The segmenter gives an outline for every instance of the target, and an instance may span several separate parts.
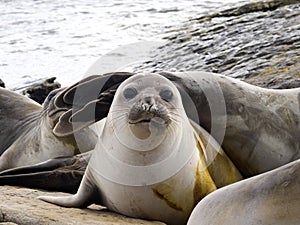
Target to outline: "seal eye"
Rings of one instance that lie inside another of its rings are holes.
[[[137,94],[138,93],[136,89],[132,87],[128,87],[130,88],[126,88],[123,93],[123,94],[126,99],[130,99],[134,98]]]
[[[159,94],[162,99],[168,102],[172,100],[173,96],[173,92],[172,91],[168,89],[165,89],[161,91],[160,92]]]

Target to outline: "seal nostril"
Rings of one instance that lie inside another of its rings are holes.
[[[153,105],[153,104],[142,103],[141,107],[143,111],[151,111],[151,109]]]
[[[148,106],[147,104],[143,103],[141,104],[141,108],[143,111],[147,111],[149,107]]]
[[[154,98],[151,96],[147,96],[145,97],[144,98],[144,103],[148,104],[149,105],[153,105],[154,103]]]
[[[151,104],[148,109],[148,111],[151,111],[151,107],[152,108],[154,104]]]

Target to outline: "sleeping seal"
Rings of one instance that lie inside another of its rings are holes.
[[[96,201],[101,203],[111,210],[128,216],[161,221],[171,224],[178,225],[186,224],[188,218],[193,208],[198,201],[217,188],[241,180],[242,176],[216,142],[200,127],[189,120],[182,105],[181,96],[177,89],[168,79],[156,74],[138,74],[123,82],[118,88],[106,119],[102,120],[99,126],[99,138],[77,193],[73,196],[59,197],[41,196],[40,199],[48,202],[67,207],[85,207]]]
[[[300,206],[300,159],[273,170],[219,189],[202,199],[193,211],[189,220],[188,225],[217,225],[221,224],[240,225],[240,224],[247,225],[265,225],[269,224],[284,225],[293,225],[300,224],[300,216],[299,212]]]
[[[60,96],[64,91],[63,89],[55,90],[50,93],[42,106],[23,96],[8,90],[0,88],[0,124],[1,128],[0,135],[0,171],[21,166],[35,164],[55,157],[64,156],[72,156],[78,152],[78,145],[81,145],[81,151],[86,151],[92,149],[96,142],[96,135],[91,129],[87,128],[81,130],[76,133],[78,138],[74,139],[74,132],[64,134],[57,136],[53,131],[62,126],[63,120],[62,115],[73,107],[65,105],[61,102],[62,107],[58,107],[56,102]]]

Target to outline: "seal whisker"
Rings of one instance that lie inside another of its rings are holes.
[[[170,118],[170,120],[174,123],[179,123],[181,121],[179,117],[179,119],[174,118]]]
[[[128,111],[128,108],[130,107],[123,107],[125,106],[121,107],[121,106],[117,108],[119,109],[114,109],[110,111],[110,113],[124,111],[124,112]]]
[[[176,112],[171,111],[171,112],[168,113],[171,114],[175,116],[180,117],[180,114]]]
[[[117,113],[124,112],[124,113],[128,111],[127,109],[122,109],[120,110],[114,110],[110,112],[113,113]]]
[[[170,116],[170,120],[174,122],[178,122],[177,123],[181,121],[181,118],[179,114],[170,112],[169,114],[173,115],[172,116],[171,118]]]
[[[118,120],[113,120],[109,121],[108,125],[109,123],[109,125],[113,125],[113,128],[116,133],[120,133],[125,130],[128,126],[128,124],[127,120],[124,120],[122,116],[122,118],[120,117],[118,118],[116,119]]]
[[[126,114],[122,114],[114,117],[112,116],[110,120],[107,121],[107,124],[110,125],[117,125],[118,128],[122,122],[123,123],[127,124]]]
[[[176,124],[172,123],[168,126],[167,131],[168,133],[169,131],[171,135],[172,135],[176,134],[177,128],[178,128]]]
[[[118,126],[115,127],[115,130],[118,132],[122,132],[127,126],[128,128],[128,123],[126,122],[122,123],[118,123]]]
[[[113,116],[109,117],[112,118],[107,122],[110,123],[115,122],[117,120],[122,120],[126,117],[128,116],[125,114],[120,114],[122,115]]]
[[[127,109],[131,108],[127,105],[126,106],[122,105],[116,105],[116,108]]]
[[[184,110],[182,108],[178,107],[166,107],[170,110]]]

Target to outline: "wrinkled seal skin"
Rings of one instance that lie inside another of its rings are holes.
[[[193,208],[198,201],[218,187],[230,184],[242,179],[241,175],[217,143],[213,140],[208,141],[209,135],[195,123],[189,121],[184,110],[178,90],[168,79],[156,74],[140,74],[132,77],[126,81],[118,88],[107,117],[100,124],[99,138],[78,191],[74,196],[60,197],[40,196],[41,200],[67,207],[85,207],[97,201],[111,210],[128,216],[161,221],[171,224],[178,225],[186,224],[188,218]],[[83,109],[80,113],[85,114]]]
[[[63,91],[63,89],[52,91],[42,106],[27,98],[11,91],[1,88],[0,91],[0,103],[1,107],[0,114],[0,124],[1,128],[0,139],[0,171],[12,168],[28,165],[32,165],[52,158],[64,156],[72,156],[78,152],[78,144],[86,147],[80,150],[89,150],[93,148],[95,144],[96,136],[94,132],[88,128],[78,131],[77,135],[84,138],[76,138],[80,141],[75,140],[73,133],[58,136],[52,131],[56,128],[61,126],[61,117],[68,108],[61,109],[57,108],[54,103],[56,99]]]
[[[159,74],[171,80],[176,86],[183,97],[186,92],[196,107],[196,116],[189,108],[191,102],[183,100],[184,107],[189,118],[201,125],[206,130],[221,144],[224,150],[245,177],[250,177],[273,169],[286,164],[300,158],[300,88],[281,90],[266,89],[251,85],[239,80],[213,73],[199,72],[188,72],[176,73],[160,72]],[[131,73],[114,73],[102,76],[94,76],[92,82],[99,82],[103,79],[107,79],[106,88],[97,100],[92,101],[82,108],[94,106],[96,111],[101,111],[96,120],[102,119],[109,108],[108,106],[111,102],[116,88],[125,80],[135,74]],[[220,110],[223,114],[213,116],[226,119],[224,124],[217,119],[211,116],[216,112],[211,112],[212,105],[218,108],[220,101],[208,102],[207,93],[217,93],[217,90],[221,91],[225,106],[225,111]],[[220,130],[225,130],[225,134],[223,139],[211,132],[212,127],[216,127]],[[86,90],[92,84],[86,83],[82,83]]]
[[[251,85],[239,80],[213,73],[199,72],[188,72],[176,73],[160,72],[159,74],[173,82],[183,97],[186,92],[197,110],[196,115],[189,108],[191,102],[183,100],[183,104],[186,109],[187,116],[199,124],[213,136],[222,146],[224,150],[245,177],[250,177],[273,169],[286,164],[300,158],[300,88],[281,90],[266,89]],[[93,101],[88,102],[83,109],[93,106],[95,110],[101,112],[95,119],[98,120],[104,118],[108,111],[116,89],[120,84],[134,74],[132,73],[113,73],[101,76],[94,76],[90,83],[101,82],[105,78],[107,81],[105,88],[98,98]],[[207,93],[216,93],[220,89],[225,105],[225,111],[220,110],[223,114],[211,116],[216,112],[211,112],[212,105],[218,108],[218,106],[222,101],[208,102]],[[225,130],[225,134],[223,139],[211,132],[212,127],[216,127],[220,130]],[[87,82],[83,82],[81,88],[87,89],[93,85]],[[72,93],[79,87],[75,85],[70,91]],[[225,123],[221,122],[215,118],[224,118]],[[78,116],[80,121],[80,109],[74,117]]]
[[[43,145],[56,140],[71,140],[71,144],[74,144],[75,149],[75,153],[87,151],[93,148],[96,142],[95,134],[87,126],[92,124],[107,116],[116,88],[133,73],[117,72],[100,76],[90,76],[80,81],[69,87],[63,89],[55,90],[49,94],[42,107],[35,102],[18,94],[4,89],[0,89],[0,103],[3,106],[0,111],[0,124],[2,128],[0,131],[0,155],[15,143],[20,145],[23,136],[31,137],[29,135],[40,137],[41,133],[41,128],[46,129],[51,135],[51,129],[54,135]],[[45,161],[36,154],[27,160],[31,160],[28,166],[17,165],[21,160],[14,160],[10,165],[0,158],[0,166],[7,169],[0,173],[0,185],[14,185],[35,188],[40,188],[53,191],[61,191],[73,193],[77,191],[89,159],[91,153],[76,155],[74,158],[70,157],[58,157],[62,155],[69,155],[64,152],[65,147],[56,155],[54,147],[49,145],[49,157],[55,159],[32,166],[33,163]],[[95,112],[92,116],[88,115],[77,114],[88,107],[92,107]],[[42,120],[51,121],[50,126],[40,126]],[[40,151],[38,138],[36,138],[35,146],[32,150]],[[22,147],[18,149],[23,151],[24,147],[28,147],[28,143],[24,142]],[[79,122],[75,127],[72,123],[72,119]],[[81,96],[74,96],[78,91]],[[76,143],[74,140],[74,135],[76,138]]]
[[[226,122],[225,135],[222,144],[224,150],[242,173],[246,177],[248,177],[265,172],[286,164],[300,158],[300,88],[285,90],[274,90],[257,87],[238,80],[217,74],[201,72],[188,72],[184,73],[165,74],[174,78],[176,84],[181,86],[191,97],[197,107],[198,115],[201,126],[210,132],[212,125],[212,121],[210,109],[205,93],[213,92],[217,85],[222,91],[226,107],[226,115],[217,115],[221,117],[225,116]],[[216,120],[214,125],[218,127],[218,120]]]
[[[265,225],[269,224],[284,225],[300,224],[300,216],[299,212],[300,206],[300,159],[273,170],[219,189],[205,197],[194,209],[189,220],[188,225],[217,225],[221,224],[240,225],[250,225],[254,224],[259,225]]]

